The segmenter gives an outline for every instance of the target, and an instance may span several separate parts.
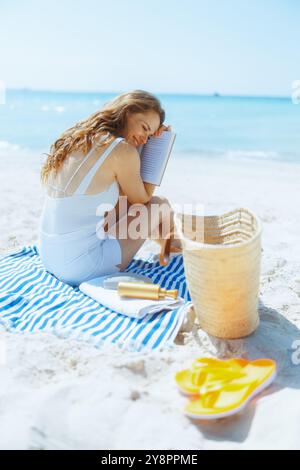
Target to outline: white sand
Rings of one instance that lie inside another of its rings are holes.
[[[299,242],[300,222],[299,194],[300,166],[262,162],[209,161],[195,158],[172,159],[162,186],[157,193],[167,196],[172,203],[204,203],[208,213],[220,213],[234,207],[245,206],[256,212],[263,222],[263,265],[261,281],[261,324],[256,333],[245,340],[221,341],[209,336],[195,327],[189,332],[180,332],[172,349],[149,354],[121,352],[117,350],[100,350],[76,341],[58,339],[53,335],[46,334],[22,335],[11,334],[0,328],[0,351],[7,350],[0,366],[0,449],[52,449],[57,448],[80,449],[227,449],[255,448],[300,449],[300,366],[292,363],[293,341],[299,340],[300,254]],[[193,359],[202,355],[222,357],[242,356],[248,358],[269,357],[277,360],[279,372],[275,383],[238,415],[214,422],[200,424],[185,417],[182,411],[186,399],[178,393],[173,378],[175,371],[190,365]],[[1,219],[0,248],[2,253],[37,241],[37,226],[43,199],[39,183],[39,158],[33,155],[1,149],[0,154]],[[144,245],[144,251],[156,248],[152,242]]]

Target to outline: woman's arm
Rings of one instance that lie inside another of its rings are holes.
[[[147,203],[151,198],[155,190],[156,185],[149,183],[143,181],[140,174],[140,166],[141,168],[140,156],[136,148],[125,142],[121,142],[118,146],[118,151],[115,160],[115,174],[121,188],[120,195],[126,195],[130,204],[139,203]],[[171,131],[171,126],[161,125],[153,135],[156,136],[160,136],[163,131]]]
[[[127,196],[129,203],[133,204],[138,203],[146,204],[150,200],[155,189],[155,185],[148,183],[144,183],[141,177],[140,171],[141,167],[140,156],[136,148],[128,143],[121,142],[119,145],[117,145],[114,162],[114,167],[116,178],[120,186],[122,193]]]

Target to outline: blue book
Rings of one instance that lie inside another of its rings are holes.
[[[144,182],[150,183],[159,186],[161,184],[174,143],[176,136],[176,134],[171,131],[163,131],[159,137],[149,137],[149,138],[146,144],[138,146],[137,149],[140,155],[141,161],[141,176]]]

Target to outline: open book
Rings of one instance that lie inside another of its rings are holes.
[[[176,136],[176,134],[170,131],[163,131],[159,137],[149,137],[149,138],[146,144],[138,146],[137,149],[141,158],[141,176],[144,182],[151,183],[159,186],[160,185],[169,159]]]

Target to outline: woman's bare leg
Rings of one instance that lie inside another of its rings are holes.
[[[122,272],[127,267],[137,252],[148,238],[154,240],[163,246],[163,240],[170,229],[172,230],[174,226],[174,214],[169,202],[165,197],[153,196],[149,202],[139,206],[143,206],[143,214],[146,214],[145,220],[146,224],[144,232],[139,238],[135,239],[130,237],[130,224],[140,218],[140,212],[135,215],[130,215],[130,209],[133,206],[137,207],[139,205],[128,205],[129,214],[127,213],[120,217],[116,224],[110,227],[107,231],[107,233],[112,233],[118,240],[120,244],[122,253],[122,262],[118,266]],[[157,209],[156,216],[153,216],[154,212],[153,209]]]

